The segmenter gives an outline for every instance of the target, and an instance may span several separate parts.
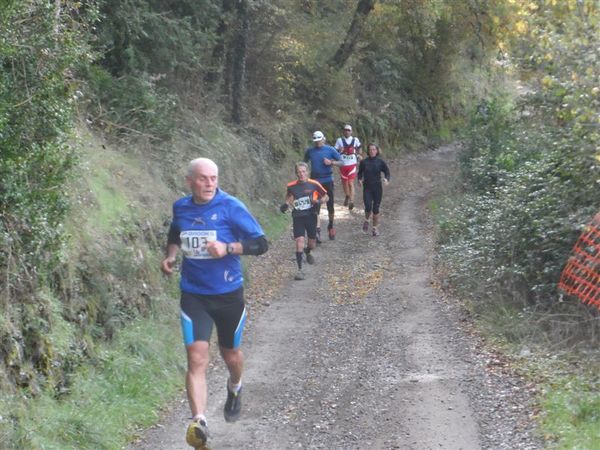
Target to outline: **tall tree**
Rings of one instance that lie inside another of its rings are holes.
[[[353,19],[344,39],[333,58],[330,65],[335,68],[343,67],[346,62],[351,55],[358,39],[363,29],[365,21],[375,4],[375,0],[359,0],[357,7],[354,14]]]
[[[231,121],[236,124],[241,124],[242,120],[242,114],[247,51],[247,45],[249,25],[249,19],[248,2],[245,0],[239,0],[236,5],[238,24],[232,47],[232,66],[231,105]]]

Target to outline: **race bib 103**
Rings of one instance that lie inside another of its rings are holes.
[[[180,233],[181,247],[184,256],[191,259],[208,259],[213,258],[208,252],[206,247],[208,242],[213,242],[217,240],[217,234],[216,230],[188,230]]]

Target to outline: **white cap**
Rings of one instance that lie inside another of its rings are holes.
[[[324,140],[325,140],[325,138],[324,134],[320,131],[315,131],[313,134],[313,140],[314,142],[318,142]]]
[[[348,124],[347,123],[344,127],[344,130],[347,130],[352,131],[352,126]]]

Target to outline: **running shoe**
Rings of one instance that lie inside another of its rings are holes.
[[[369,223],[368,221],[364,221],[362,227],[362,231],[365,233],[367,233],[369,228]]]
[[[349,200],[351,199],[347,196],[346,196],[343,204],[344,206],[348,206],[349,204]]]
[[[348,207],[350,211],[353,210],[354,206],[354,204],[351,200],[348,205]]]
[[[227,387],[227,397],[226,402],[224,408],[224,417],[227,422],[235,422],[239,418],[241,411],[242,403],[241,399],[242,389],[241,386],[237,393],[231,392]]]
[[[379,236],[379,232],[377,228],[375,227],[373,227],[372,232],[372,236]]]
[[[309,253],[307,253],[306,256],[306,260],[308,264],[314,264],[315,260],[313,255]]]
[[[305,280],[305,274],[300,269],[296,274],[294,278],[296,280]]]
[[[328,231],[329,240],[335,240],[335,235],[336,233],[334,228],[332,227],[333,228],[329,228]]]
[[[198,421],[193,421],[188,427],[186,433],[186,441],[189,445],[197,450],[202,450],[207,449],[206,444],[208,437],[208,430],[206,422],[203,419]]]

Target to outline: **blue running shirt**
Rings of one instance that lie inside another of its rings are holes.
[[[311,170],[310,178],[316,180],[320,183],[324,183],[333,182],[333,165],[327,166],[323,163],[323,158],[339,161],[341,158],[340,154],[335,148],[328,145],[322,145],[324,146],[310,148],[305,151],[304,162],[310,162]]]
[[[180,246],[183,253],[180,287],[183,292],[205,295],[221,294],[231,292],[241,287],[243,283],[243,277],[239,255],[229,255],[215,259],[206,250],[206,243],[215,240],[226,243],[238,242],[249,239],[255,239],[264,235],[263,229],[241,201],[218,188],[215,196],[209,203],[199,205],[193,202],[191,195],[180,199],[173,204],[173,220],[171,226],[178,234],[181,241]]]

